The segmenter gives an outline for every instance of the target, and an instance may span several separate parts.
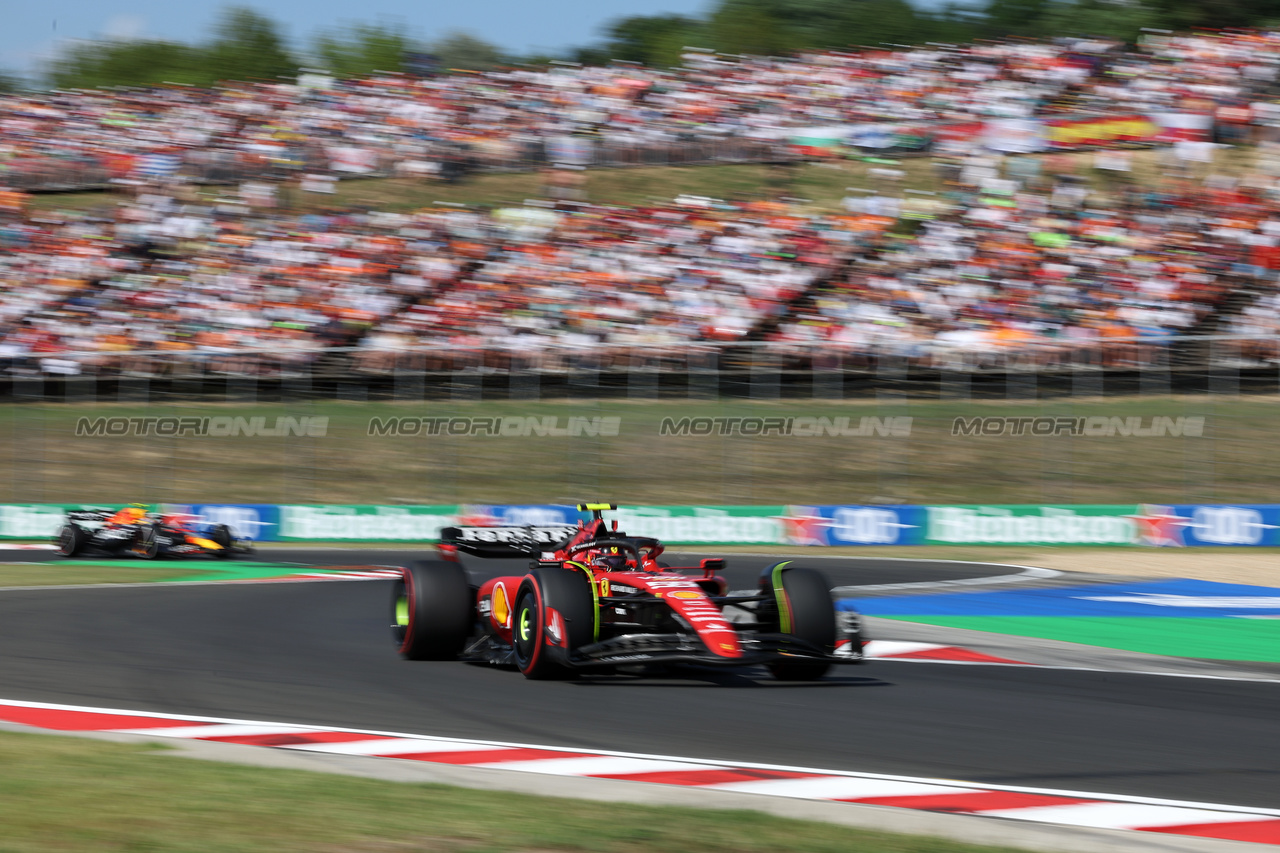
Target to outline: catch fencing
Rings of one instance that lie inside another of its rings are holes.
[[[627,503],[728,505],[1129,504],[1270,503],[1280,482],[1280,454],[1272,453],[1280,378],[1280,342],[1275,337],[1122,339],[1014,350],[813,347],[742,343],[563,349],[306,350],[259,352],[8,355],[0,373],[0,503],[118,502],[427,505],[571,502],[594,497]]]
[[[557,345],[535,337],[519,344],[321,347],[65,352],[0,352],[0,401],[147,399],[151,394],[277,398],[307,396],[347,399],[448,399],[481,400],[611,396],[660,398],[855,399],[892,391],[914,397],[1034,399],[1045,396],[1091,397],[1121,394],[1194,393],[1280,393],[1280,335],[1153,336],[1046,340],[1009,343],[888,340],[873,343],[688,341],[638,345]]]

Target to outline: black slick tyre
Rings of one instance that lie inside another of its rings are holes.
[[[762,614],[774,624],[769,626],[780,633],[789,634],[814,646],[829,655],[834,653],[837,640],[835,607],[826,578],[816,570],[782,564],[771,568],[761,579],[762,586],[766,585],[775,598]],[[791,681],[812,680],[820,678],[830,669],[831,663],[827,661],[798,658],[774,662],[767,666],[771,673],[777,680]]]
[[[150,560],[154,559],[159,555],[160,547],[157,527],[153,524],[148,523],[140,526],[136,531],[133,550],[136,555],[144,559]]]
[[[84,532],[74,524],[65,523],[58,533],[56,553],[60,556],[66,558],[74,557],[83,550],[86,538]]]
[[[468,583],[465,571],[459,563],[434,559],[414,562],[404,569],[402,576],[393,586],[391,601],[391,625],[394,639],[402,656],[410,660],[450,660],[457,657],[471,634],[474,622],[474,598]]]
[[[230,528],[224,524],[220,524],[213,528],[210,533],[209,539],[220,546],[220,550],[213,552],[218,559],[230,559],[233,555],[233,537]]]
[[[528,679],[542,680],[572,677],[573,671],[567,664],[572,650],[593,642],[598,632],[598,608],[589,575],[581,570],[552,568],[534,570],[522,581],[517,594],[512,626],[512,639],[516,665]]]

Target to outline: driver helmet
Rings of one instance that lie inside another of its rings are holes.
[[[598,554],[592,561],[593,566],[609,571],[625,571],[627,567],[627,556],[618,549],[613,547],[609,552]]]
[[[134,503],[118,511],[108,519],[108,523],[117,524],[133,524],[139,522],[145,518],[151,505],[147,504]]]

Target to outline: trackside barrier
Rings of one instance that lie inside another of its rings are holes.
[[[943,505],[915,506],[827,505],[691,506],[627,506],[605,516],[630,535],[655,537],[671,545],[783,545],[806,546],[974,545],[1036,545],[1181,547],[1186,546],[1280,546],[1280,505],[1173,504],[1063,505]],[[160,509],[195,514],[209,521],[229,524],[237,535],[263,542],[374,541],[428,543],[438,539],[441,528],[449,526],[546,525],[574,524],[581,516],[572,505],[355,505],[165,504]],[[0,540],[40,539],[54,536],[66,511],[84,506],[69,504],[0,504]]]

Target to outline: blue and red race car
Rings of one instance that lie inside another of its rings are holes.
[[[391,623],[400,654],[411,660],[452,659],[513,666],[532,679],[561,678],[584,672],[638,671],[668,664],[728,666],[765,665],[778,680],[808,680],[823,676],[833,663],[862,663],[864,642],[858,613],[836,611],[828,583],[821,573],[782,560],[760,574],[757,591],[730,592],[723,576],[724,559],[702,559],[697,566],[671,567],[658,560],[665,548],[655,539],[629,536],[606,523],[601,513],[617,508],[611,504],[580,504],[578,510],[592,513],[590,521],[551,527],[456,527],[443,530],[438,559],[420,561],[406,567],[391,596]],[[492,558],[531,557],[527,574],[492,578],[476,586],[470,582],[458,554]]]
[[[144,559],[171,559],[206,555],[222,559],[254,553],[252,543],[237,536],[229,526],[186,513],[156,511],[149,504],[132,504],[122,509],[91,508],[69,511],[55,538],[56,552],[60,557],[69,558],[95,553],[113,556],[129,556]]]

